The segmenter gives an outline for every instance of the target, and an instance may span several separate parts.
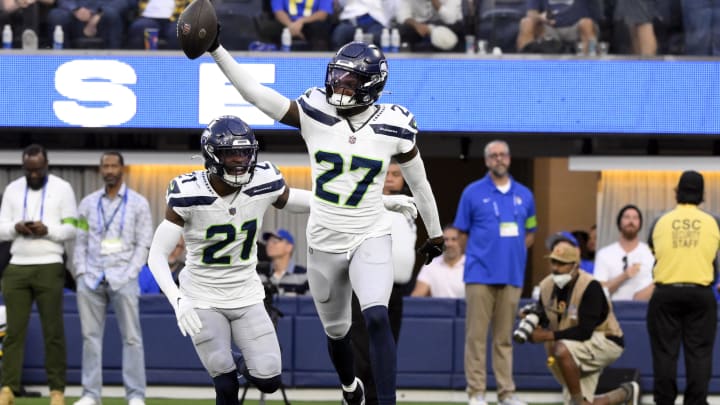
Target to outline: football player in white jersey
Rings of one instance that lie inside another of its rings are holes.
[[[443,247],[442,231],[434,196],[415,142],[417,128],[413,114],[402,106],[376,103],[382,92],[388,76],[387,62],[382,52],[374,45],[352,42],[341,47],[328,65],[324,88],[310,88],[295,100],[290,100],[274,90],[258,83],[216,40],[209,50],[220,68],[244,98],[272,118],[292,127],[299,128],[310,155],[313,182],[310,216],[307,228],[308,246],[308,280],[315,305],[327,336],[330,356],[342,384],[344,404],[364,404],[362,382],[356,378],[353,369],[353,355],[348,334],[351,323],[351,293],[353,289],[360,302],[370,335],[371,361],[380,405],[395,404],[396,350],[388,318],[387,305],[393,283],[391,244],[391,224],[385,220],[382,199],[382,189],[387,169],[392,156],[399,162],[430,237],[420,249],[429,261],[441,254]]]
[[[167,208],[164,221],[157,228],[150,250],[148,262],[155,279],[175,310],[179,328],[183,335],[190,335],[201,362],[212,377],[218,405],[238,404],[239,381],[238,372],[263,392],[274,392],[281,384],[281,356],[276,331],[263,303],[265,292],[255,268],[257,263],[256,242],[265,212],[270,205],[296,212],[309,212],[310,191],[288,188],[282,175],[270,161],[257,162],[258,145],[253,132],[240,118],[225,115],[211,122],[201,135],[201,147],[206,169],[182,175],[172,180],[167,191]],[[187,251],[186,266],[180,274],[180,289],[173,281],[167,259],[182,235],[185,241]],[[241,350],[245,362],[237,366],[230,349],[232,341]]]

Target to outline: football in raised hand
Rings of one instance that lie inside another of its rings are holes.
[[[209,49],[218,33],[218,22],[214,7],[210,0],[193,0],[184,10],[179,17],[177,23],[177,36],[183,51],[189,59],[195,59],[201,56]]]

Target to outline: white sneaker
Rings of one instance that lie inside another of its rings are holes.
[[[99,402],[92,397],[88,396],[82,396],[78,401],[74,402],[74,404],[72,405],[99,405]]]
[[[527,403],[521,400],[516,396],[512,395],[502,400],[497,404],[501,405],[527,405]]]
[[[628,399],[625,403],[631,405],[639,405],[639,398],[640,388],[638,383],[634,381],[621,384],[621,387],[627,391],[627,395]]]
[[[128,405],[145,405],[145,401],[141,398],[136,397],[134,398],[133,398],[128,401]]]
[[[483,394],[477,394],[475,395],[470,397],[468,403],[468,405],[488,405],[488,404],[485,400]]]

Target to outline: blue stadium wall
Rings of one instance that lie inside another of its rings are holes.
[[[416,298],[406,297],[398,354],[398,385],[403,388],[465,389],[463,366],[465,313],[465,300]],[[283,378],[286,386],[305,387],[337,387],[337,379],[328,358],[324,333],[310,296],[280,297],[276,304],[284,315],[279,321],[278,332],[282,350]],[[174,312],[163,295],[141,296],[140,306],[148,383],[152,385],[210,385],[211,381],[198,359],[190,340],[179,333]],[[652,363],[646,324],[646,304],[641,302],[616,302],[614,307],[625,336],[625,351],[612,367],[640,369],[642,390],[650,392],[652,387]],[[514,374],[518,390],[539,391],[558,390],[559,386],[546,368],[546,355],[541,344],[514,344]],[[68,384],[81,384],[81,368],[82,338],[75,294],[67,294],[64,300],[64,315],[68,354]],[[26,342],[23,380],[24,384],[42,384],[46,382],[41,328],[37,312],[33,312]],[[122,384],[121,367],[121,339],[114,314],[110,311],[107,322],[103,350],[103,381],[107,384]],[[711,382],[711,392],[720,393],[720,367],[715,366]],[[488,384],[490,389],[496,388],[491,366],[490,344],[488,344]],[[678,377],[680,388],[684,388],[685,369],[682,355],[679,360]],[[717,339],[714,349],[714,365],[720,364],[720,349]]]
[[[720,61],[695,58],[664,58],[644,59],[616,58],[592,59],[569,57],[538,57],[518,55],[477,57],[470,55],[429,55],[393,54],[388,56],[390,73],[383,102],[405,106],[417,116],[420,130],[439,132],[650,134],[720,134]],[[37,128],[202,128],[218,114],[236,114],[259,129],[280,129],[284,127],[258,111],[237,94],[208,55],[191,61],[177,52],[119,52],[41,51],[26,53],[19,50],[5,50],[0,53],[0,129],[24,127]],[[323,85],[329,54],[257,53],[235,52],[236,59],[245,65],[255,78],[292,99],[311,87]]]

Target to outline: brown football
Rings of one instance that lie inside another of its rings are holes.
[[[212,44],[218,32],[218,22],[214,7],[210,0],[193,0],[180,15],[177,22],[177,35],[182,49],[188,58],[195,59],[204,54]]]

